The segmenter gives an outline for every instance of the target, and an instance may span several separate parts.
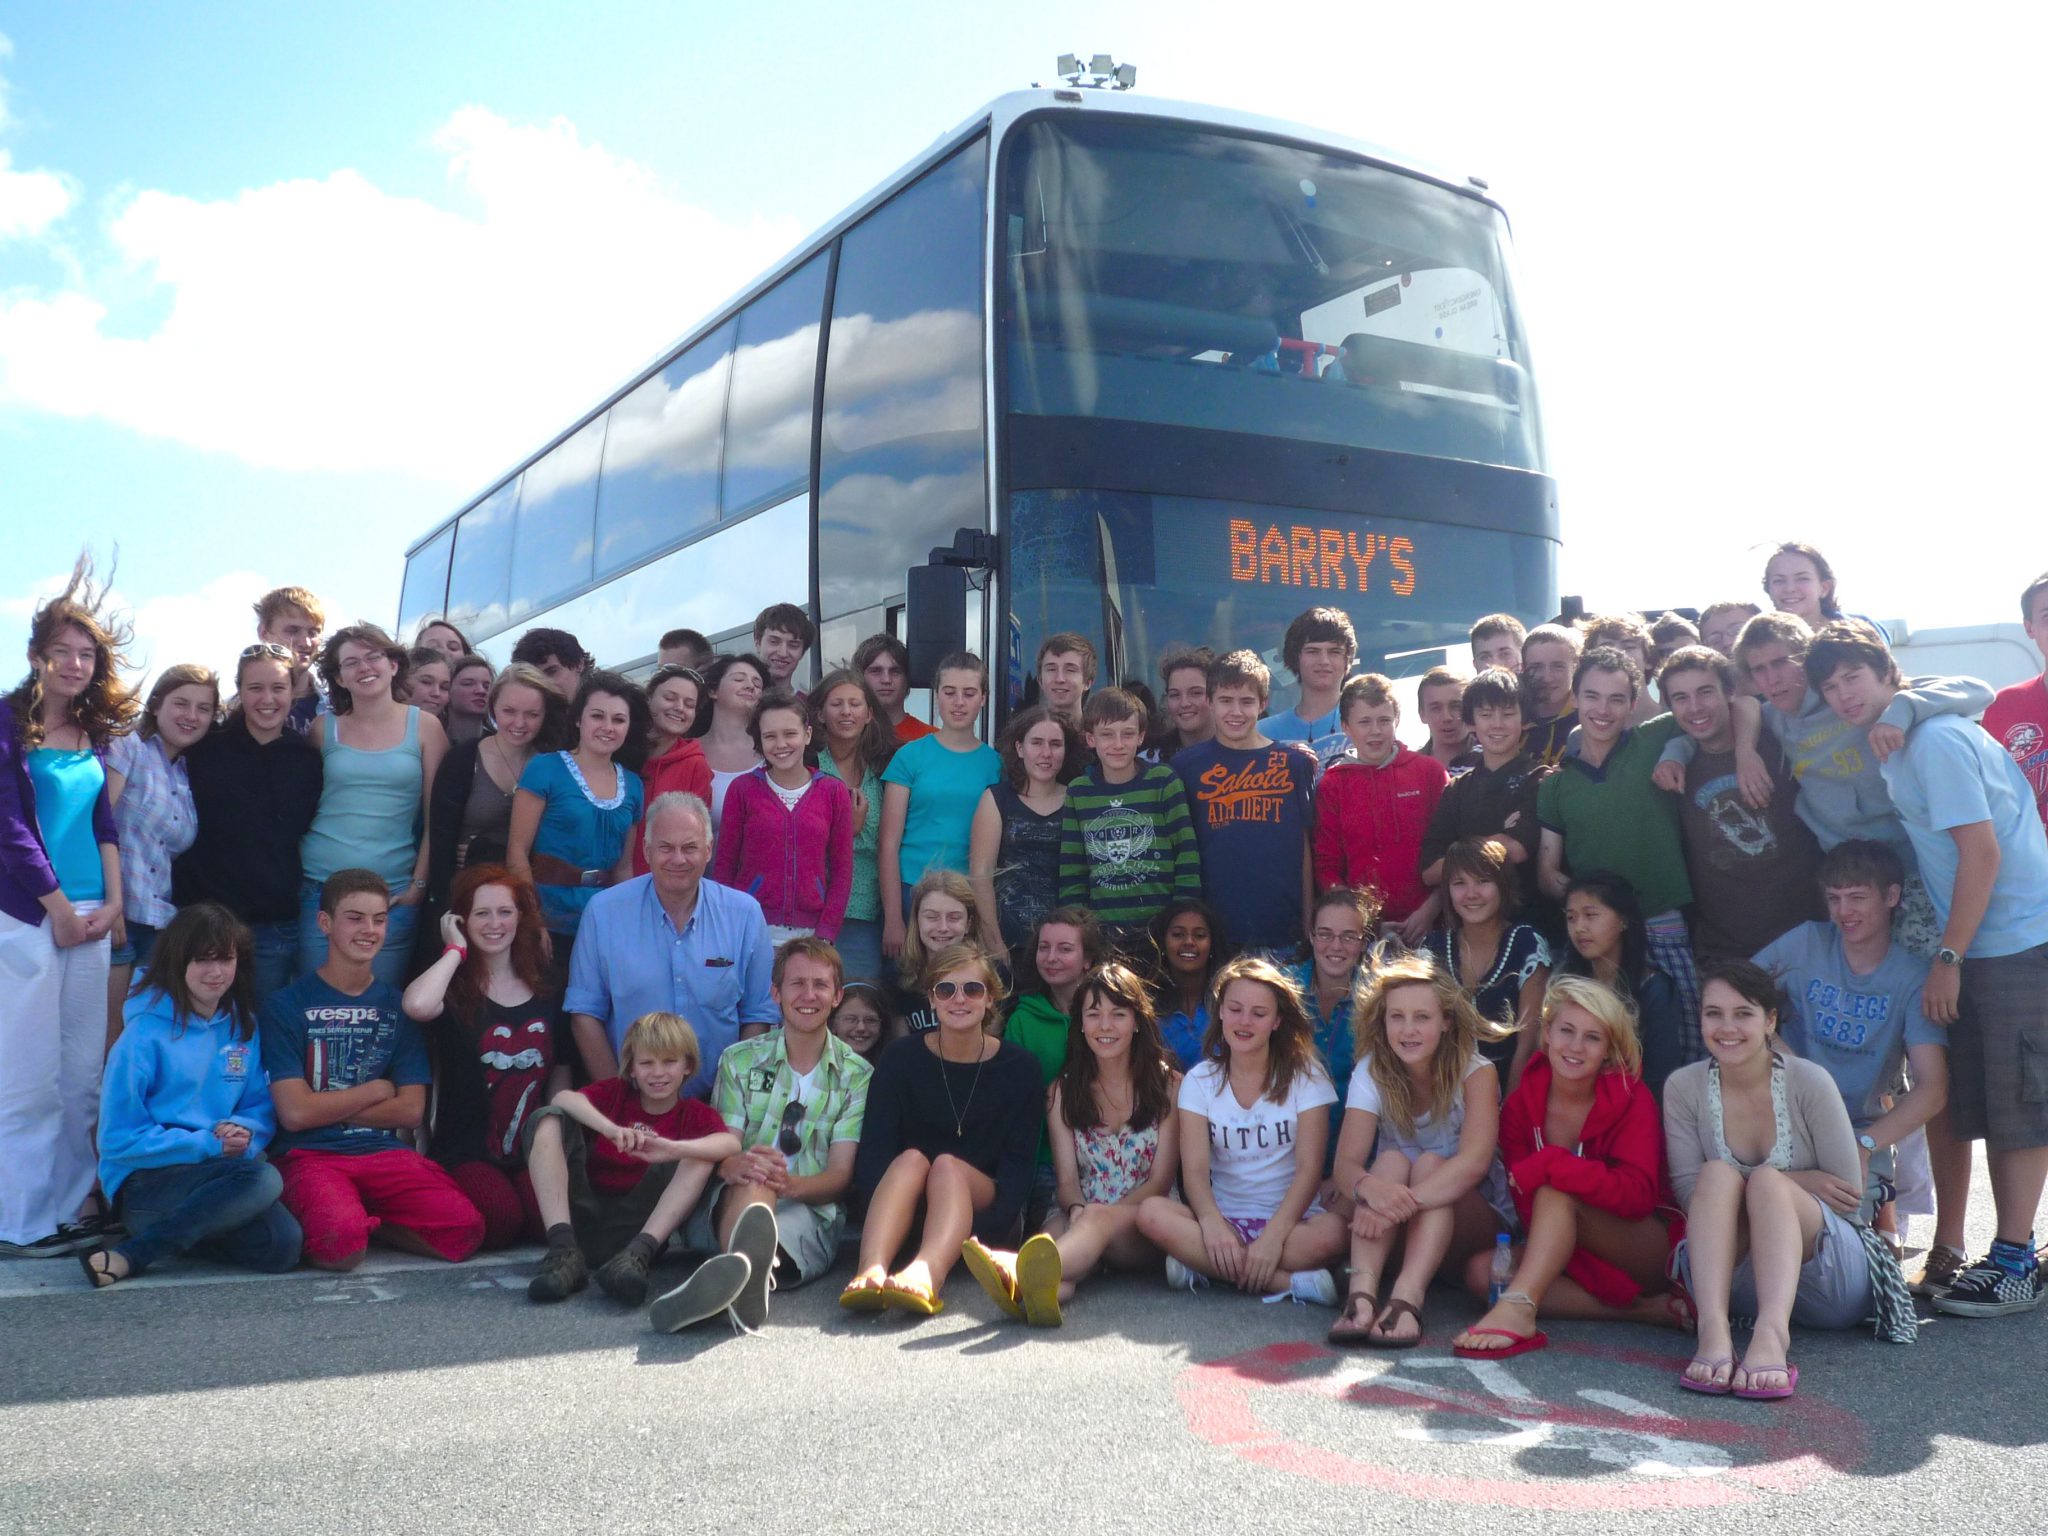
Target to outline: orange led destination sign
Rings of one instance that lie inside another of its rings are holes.
[[[1375,560],[1383,560],[1380,573],[1387,589],[1400,598],[1412,595],[1416,586],[1415,547],[1411,539],[1352,528],[1337,529],[1310,525],[1260,525],[1249,519],[1229,520],[1230,577],[1233,582],[1273,584],[1366,593]]]

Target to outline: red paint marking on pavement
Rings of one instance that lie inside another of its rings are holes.
[[[1758,1460],[1703,1476],[1618,1480],[1622,1474],[1581,1482],[1444,1475],[1396,1469],[1290,1439],[1267,1427],[1252,1402],[1259,1390],[1323,1392],[1326,1385],[1305,1368],[1343,1358],[1327,1348],[1304,1342],[1269,1346],[1187,1369],[1175,1390],[1193,1434],[1255,1465],[1340,1486],[1358,1486],[1414,1499],[1552,1511],[1699,1509],[1752,1502],[1757,1492],[1796,1493],[1860,1465],[1868,1451],[1865,1427],[1859,1416],[1815,1397],[1801,1396],[1799,1416],[1760,1417],[1755,1425],[1719,1418],[1640,1419],[1612,1410],[1446,1389],[1441,1398],[1361,1382],[1342,1393],[1343,1401],[1509,1423],[1539,1423],[1687,1440],[1755,1454]],[[1611,1364],[1631,1365],[1675,1377],[1674,1361],[1656,1352],[1560,1342],[1555,1351]]]

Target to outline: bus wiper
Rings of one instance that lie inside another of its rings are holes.
[[[1306,261],[1321,276],[1327,277],[1331,270],[1306,230],[1291,214],[1282,213],[1282,217],[1288,231],[1300,249]]]

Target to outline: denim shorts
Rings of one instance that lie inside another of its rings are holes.
[[[141,967],[146,965],[161,930],[154,926],[130,920],[125,924],[126,942],[109,950],[109,967],[129,966]]]

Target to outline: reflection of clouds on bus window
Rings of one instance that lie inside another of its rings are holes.
[[[510,613],[516,618],[544,606],[557,594],[588,581],[591,575],[596,491],[607,421],[602,415],[580,429],[526,470],[522,481],[510,583]]]
[[[735,384],[727,420],[726,464],[729,472],[735,466],[752,468],[773,467],[808,458],[812,400],[814,395],[819,326],[814,322],[793,333],[758,345],[742,345],[734,359]]]
[[[808,497],[803,495],[702,538],[557,606],[525,616],[516,630],[542,625],[570,630],[603,665],[626,666],[652,657],[660,633],[684,625],[713,635],[749,624],[762,607],[808,589]],[[510,654],[513,635],[492,639],[492,654]]]
[[[715,472],[719,459],[719,424],[723,407],[727,370],[722,357],[714,365],[673,383],[676,366],[650,379],[614,406],[604,456],[605,478],[642,469],[650,470],[656,479]]]
[[[960,310],[924,310],[895,320],[877,320],[867,313],[835,317],[831,333],[826,428],[831,444],[841,452],[858,452],[873,445],[947,432],[977,432],[981,424],[981,329],[978,315]]]
[[[979,463],[967,470],[907,478],[865,473],[848,475],[834,483],[828,509],[819,519],[820,550],[846,551],[849,558],[823,561],[819,575],[820,610],[829,617],[903,592],[908,568],[924,564],[934,544],[947,541],[956,526],[978,526],[983,522],[985,490]]]
[[[457,528],[449,586],[448,611],[452,620],[464,630],[490,634],[507,621],[508,583],[519,481],[513,479],[463,515]]]

